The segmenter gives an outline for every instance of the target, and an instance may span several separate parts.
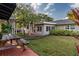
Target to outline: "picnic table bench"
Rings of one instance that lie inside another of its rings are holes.
[[[9,34],[9,35],[3,35],[1,40],[0,40],[0,42],[3,42],[1,43],[3,45],[0,47],[0,50],[6,50],[6,49],[15,48],[15,47],[20,46],[21,48],[23,48],[23,52],[25,49],[26,40],[23,39],[15,35]],[[9,43],[8,46],[7,43]],[[16,42],[15,44],[14,42]],[[13,44],[14,43],[14,44]]]

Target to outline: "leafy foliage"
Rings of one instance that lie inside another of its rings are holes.
[[[10,24],[2,24],[2,33],[10,33],[12,29]]]
[[[79,35],[79,31],[75,31],[63,30],[51,30],[50,33],[52,35],[57,35],[61,36],[59,35],[66,36],[70,36]]]
[[[73,8],[75,9],[71,9],[68,13],[67,15],[69,19],[74,21],[78,26],[79,24],[79,9],[77,8]]]
[[[13,14],[15,17],[16,15],[16,20],[17,18],[16,22],[20,25],[20,27],[26,26],[28,24],[32,24],[32,25],[36,23],[42,21],[40,20],[47,21],[52,21],[54,19],[52,18],[47,15],[38,13],[39,14],[35,13],[34,9],[29,5],[31,4],[17,4],[17,6]]]

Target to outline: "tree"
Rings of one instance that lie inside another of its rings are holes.
[[[39,13],[38,16],[40,20],[41,18],[41,21],[45,21],[50,22],[48,21],[53,21],[53,18],[49,17],[48,15],[42,14]]]
[[[15,15],[17,24],[21,26],[18,27],[22,28],[20,27],[24,27],[28,25],[29,25],[30,31],[34,30],[30,27],[33,26],[34,26],[35,23],[39,21],[38,16],[38,15],[33,12],[33,10],[30,5],[22,4],[17,4],[17,6],[15,12],[12,14]]]
[[[1,30],[2,28],[2,33],[11,33],[12,30],[10,29],[12,29],[11,25],[7,23],[7,24],[2,23],[1,26],[2,24]]]
[[[21,28],[22,27],[27,27],[25,26],[29,25],[29,30],[31,33],[34,29],[35,22],[36,23],[42,21],[40,20],[45,21],[52,21],[54,19],[52,18],[51,18],[44,14],[38,14],[40,13],[37,14],[35,13],[32,7],[28,4],[17,4],[17,6],[14,13],[12,14],[15,15],[16,19],[16,22],[18,23],[15,23],[21,26],[17,26]]]
[[[72,20],[77,24],[79,25],[79,9],[77,8],[73,9],[72,9],[68,12],[67,16],[68,16],[70,20]]]

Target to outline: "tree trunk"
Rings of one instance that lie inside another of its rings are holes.
[[[31,24],[29,22],[29,29],[28,34],[30,37],[31,33]]]

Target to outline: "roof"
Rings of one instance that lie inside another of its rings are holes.
[[[16,7],[16,3],[0,3],[0,19],[9,20],[9,19],[13,12]]]
[[[76,23],[71,20],[67,19],[63,20],[52,21],[58,25],[67,24],[74,24]]]
[[[43,24],[55,24],[57,23],[51,22],[43,22]]]
[[[35,23],[38,24],[57,24],[53,22],[38,22],[40,23]]]
[[[65,20],[58,20],[50,22],[40,22],[36,24],[50,24],[59,25],[70,24],[74,24],[76,23],[72,21],[67,19],[63,19]]]

